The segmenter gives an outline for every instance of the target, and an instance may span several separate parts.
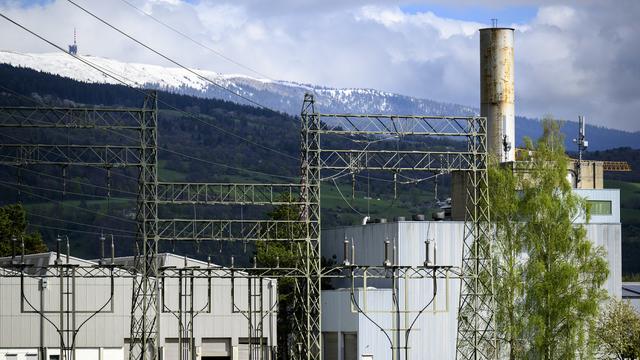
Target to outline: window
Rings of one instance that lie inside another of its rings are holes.
[[[357,333],[343,333],[343,345],[344,343],[343,352],[343,360],[357,360],[358,354],[358,350]]]
[[[591,214],[594,215],[611,215],[612,213],[612,203],[611,201],[601,200],[588,200],[589,205],[590,203],[591,209]]]
[[[323,360],[337,360],[339,355],[338,350],[338,332],[322,332],[323,342]]]

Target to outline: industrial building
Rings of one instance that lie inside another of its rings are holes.
[[[456,346],[461,280],[457,278],[412,279],[399,277],[394,283],[389,279],[365,279],[334,279],[333,284],[336,289],[323,291],[322,298],[323,313],[322,326],[324,360],[379,359],[397,359],[416,360],[456,358]],[[392,222],[383,221],[322,231],[322,253],[325,258],[341,261],[351,247],[353,253],[351,261],[359,266],[409,266],[420,267],[427,263],[438,266],[461,267],[465,228],[464,173],[454,172],[452,176],[451,216],[439,221],[425,221],[424,215],[412,217],[415,221],[406,221],[402,218]],[[518,160],[515,147],[513,29],[505,28],[480,29],[481,116],[487,118],[487,151],[506,166],[512,166],[516,172]],[[611,297],[621,299],[621,246],[620,195],[618,189],[603,189],[603,174],[605,166],[604,162],[584,161],[580,159],[571,163],[567,178],[576,193],[592,204],[591,220],[587,224],[583,216],[575,221],[584,224],[589,240],[605,249],[609,268],[609,277],[604,286]],[[581,152],[588,144],[584,138],[584,124],[577,142]]]
[[[128,358],[133,284],[133,277],[122,265],[132,264],[132,258],[114,258],[115,267],[100,268],[98,262],[63,256],[60,261],[69,269],[75,269],[75,278],[43,277],[50,270],[56,268],[56,252],[24,255],[24,276],[20,276],[19,267],[10,267],[11,258],[0,258],[0,347],[0,360],[14,360],[37,359],[60,360],[61,333],[65,340],[74,328],[78,330],[74,346],[75,360],[122,360]],[[216,272],[229,272],[204,262],[171,254],[159,254],[160,268],[185,271],[184,279],[168,278],[162,280],[160,334],[163,359],[239,360],[250,358],[249,352],[261,351],[261,359],[271,359],[276,345],[277,289],[275,280],[266,279],[252,286],[253,295],[260,294],[258,304],[255,295],[253,309],[264,318],[261,341],[255,339],[255,330],[249,338],[248,305],[249,287],[243,273],[238,273],[236,279],[215,277]],[[190,277],[188,272],[194,269],[210,269],[211,279]],[[192,340],[188,341],[188,325],[192,319]],[[113,269],[114,278],[96,275],[108,273]],[[95,272],[90,277],[80,269]],[[181,327],[178,318],[186,325]],[[262,345],[250,347],[250,343]]]

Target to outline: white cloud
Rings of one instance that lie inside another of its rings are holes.
[[[440,17],[434,12],[408,13],[401,11],[404,0],[392,1],[373,0],[341,1],[282,0],[273,3],[256,0],[202,1],[194,5],[177,0],[128,0],[204,44],[272,78],[342,87],[369,87],[437,100],[478,106],[479,98],[478,29],[484,24]],[[640,130],[640,124],[634,118],[640,111],[640,59],[640,24],[636,20],[640,14],[640,2],[630,0],[577,2],[559,1],[540,1],[537,16],[526,24],[516,24],[516,70],[517,112],[531,117],[551,113],[561,118],[575,119],[578,114],[585,114],[599,123],[611,127]],[[17,2],[0,2],[0,11],[61,45],[72,42],[73,27],[78,27],[80,52],[122,60],[167,65],[165,61],[104,26],[63,0],[57,0],[42,6],[21,7]],[[222,72],[256,75],[193,44],[145,17],[119,0],[99,1],[78,0],[81,4],[145,42],[190,66]],[[19,51],[44,52],[52,49],[5,21],[0,21],[0,48]],[[491,0],[486,5],[499,7],[511,2]],[[476,3],[462,1],[459,6]],[[532,1],[519,1],[531,5]]]

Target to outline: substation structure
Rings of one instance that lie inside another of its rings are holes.
[[[210,297],[203,309],[194,309],[188,300],[176,310],[166,309],[162,304],[161,284],[167,277],[180,281],[180,299],[193,299],[189,289],[195,279],[247,279],[249,293],[246,307],[236,309],[247,318],[249,333],[249,359],[264,359],[275,354],[264,351],[262,332],[265,316],[262,304],[262,285],[251,287],[251,282],[261,284],[264,279],[294,278],[295,282],[293,338],[287,352],[292,359],[322,360],[321,287],[323,278],[361,279],[366,277],[396,280],[400,278],[441,279],[460,278],[462,282],[459,303],[457,335],[457,359],[492,359],[497,355],[494,321],[495,306],[492,289],[487,171],[487,126],[485,117],[324,114],[317,112],[313,95],[305,94],[301,114],[301,181],[295,184],[182,183],[158,181],[157,100],[154,92],[146,98],[142,109],[18,108],[0,108],[3,120],[14,119],[2,127],[106,129],[135,131],[140,141],[135,145],[0,144],[0,164],[23,166],[42,164],[63,166],[80,165],[110,168],[132,166],[140,169],[137,219],[138,229],[134,267],[119,265],[125,275],[133,277],[129,359],[159,359],[162,355],[159,314],[169,310],[180,319],[181,358],[196,358],[191,340],[194,316],[212,305]],[[347,174],[354,176],[363,171],[391,172],[394,178],[401,173],[459,173],[464,181],[464,235],[461,267],[431,264],[425,261],[424,266],[399,266],[388,260],[379,266],[357,266],[355,258],[346,256],[342,265],[323,266],[320,252],[321,218],[320,186],[322,181]],[[255,261],[248,267],[214,267],[161,267],[158,261],[158,246],[161,241],[233,241],[237,240],[263,242],[286,241],[298,252],[296,267],[263,266]],[[159,206],[200,205],[298,206],[301,210],[298,218],[293,220],[184,218],[160,219]],[[321,139],[332,136],[355,139],[412,138],[464,138],[467,144],[465,151],[393,150],[356,146],[340,149],[323,149]],[[395,360],[400,360],[401,348],[392,350]],[[24,272],[22,265],[17,274]]]
[[[156,353],[152,346],[160,328],[157,320],[158,296],[158,280],[159,271],[155,257],[157,250],[157,180],[157,94],[151,91],[144,99],[142,108],[92,108],[58,107],[0,107],[0,126],[3,130],[12,129],[27,129],[31,131],[57,129],[75,129],[89,132],[99,130],[110,132],[121,132],[136,140],[126,145],[107,143],[99,145],[63,142],[53,143],[25,143],[0,144],[0,165],[16,166],[19,172],[21,168],[36,165],[62,166],[64,175],[69,166],[97,167],[109,170],[117,168],[133,167],[139,169],[139,180],[137,220],[137,246],[141,251],[141,256],[136,257],[135,268],[141,275],[134,277],[130,345],[130,354],[142,358],[146,348],[147,353]],[[74,349],[61,343],[60,356]]]
[[[346,173],[357,174],[363,170],[391,172],[395,178],[400,173],[430,172],[438,174],[458,173],[464,181],[464,235],[461,268],[456,272],[453,267],[448,267],[447,277],[455,277],[458,273],[462,283],[459,302],[456,355],[458,359],[490,359],[496,357],[496,340],[494,314],[495,310],[490,250],[492,241],[489,220],[487,157],[487,119],[480,117],[330,114],[323,114],[316,112],[313,94],[306,94],[302,110],[303,183],[306,187],[309,224],[320,223],[320,207],[315,205],[320,199],[321,173],[324,169],[340,176]],[[367,145],[358,149],[322,149],[321,139],[330,135],[359,139],[373,137],[380,139],[409,137],[417,139],[436,138],[462,138],[466,140],[467,146],[465,151],[395,150],[382,149],[374,150]],[[320,264],[320,234],[320,226],[312,227],[309,233],[308,271],[323,274]],[[319,287],[320,283],[312,281],[313,290],[307,291],[308,303],[317,306]],[[317,345],[317,329],[321,325],[313,322],[307,336],[314,341],[310,345]],[[387,276],[397,280],[402,276],[394,271],[386,271]],[[385,260],[383,268],[392,269],[393,264]],[[394,359],[399,359],[401,351],[392,351]]]

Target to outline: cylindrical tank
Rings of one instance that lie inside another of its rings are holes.
[[[498,158],[501,162],[514,161],[515,157],[515,123],[514,100],[514,28],[496,28],[480,29],[480,54],[481,116],[487,117],[487,140],[488,152]]]

